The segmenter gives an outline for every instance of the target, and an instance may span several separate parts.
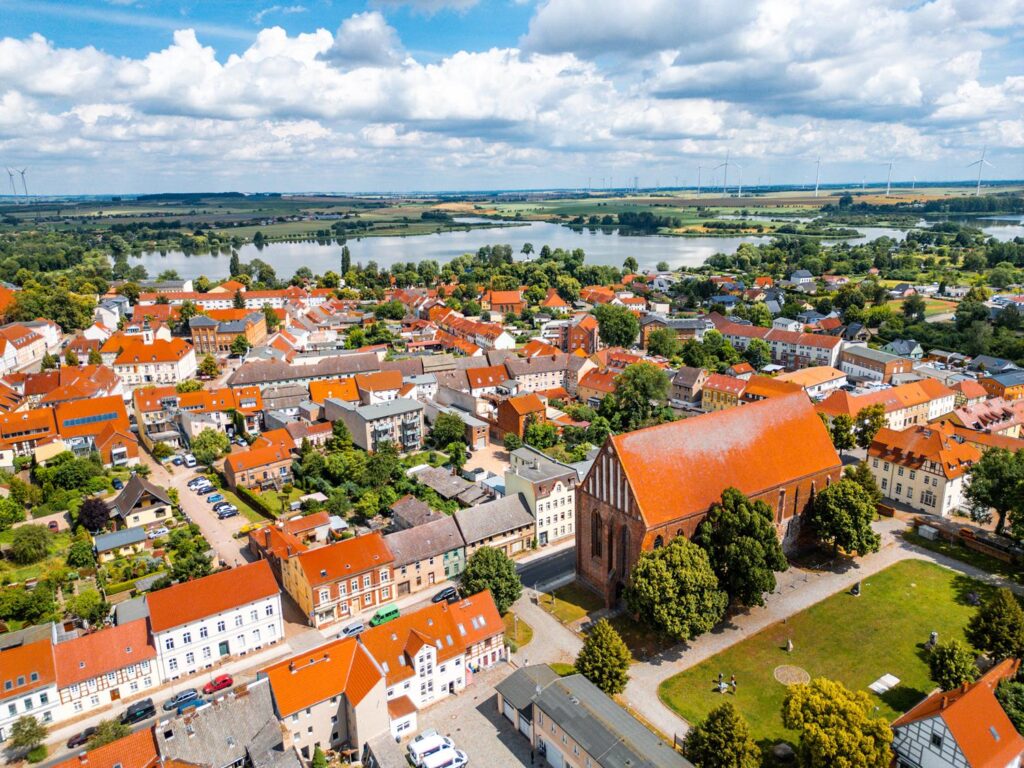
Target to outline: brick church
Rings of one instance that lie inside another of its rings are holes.
[[[763,500],[775,510],[775,523],[785,546],[792,547],[799,535],[800,516],[818,490],[839,479],[842,466],[827,431],[805,394],[801,392],[610,437],[577,491],[576,548],[578,578],[611,605],[616,603],[641,552],[661,547],[678,535],[691,537],[726,487],[735,487],[751,498]]]

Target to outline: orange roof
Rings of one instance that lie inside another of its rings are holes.
[[[281,593],[269,564],[264,559],[257,562],[218,572],[202,578],[178,584],[147,594],[146,599],[150,614],[150,622],[153,633],[157,633],[230,610]]]
[[[570,306],[558,293],[556,289],[552,288],[548,288],[547,295],[544,300],[540,303],[540,306],[545,308],[560,309],[568,308]]]
[[[54,648],[57,684],[59,688],[91,679],[155,657],[156,651],[149,641],[146,619],[139,619],[122,625],[114,626],[57,644]]]
[[[920,470],[927,462],[935,462],[948,480],[961,476],[981,458],[980,451],[972,446],[956,440],[953,425],[948,423],[913,427],[900,431],[884,428],[879,430],[868,450],[868,455],[903,466]]]
[[[444,602],[430,605],[412,613],[406,614],[383,625],[366,629],[358,638],[385,672],[388,686],[414,675],[413,656],[425,644],[433,645],[437,650],[437,662],[462,655],[468,647],[503,631],[503,623],[489,591],[484,591],[451,605]]]
[[[540,339],[530,339],[519,351],[519,355],[523,357],[531,357],[547,355],[555,355],[559,354],[561,350],[554,346]]]
[[[525,394],[510,398],[506,401],[514,410],[521,415],[525,415],[539,411],[543,412],[546,410],[544,405],[537,395],[532,393]]]
[[[747,383],[745,380],[734,377],[716,373],[712,373],[708,377],[703,385],[703,390],[708,391],[714,391],[739,395],[743,393]]]
[[[283,461],[291,460],[291,448],[283,446],[279,443],[274,443],[263,447],[253,448],[230,454],[225,461],[225,467],[237,473],[259,467],[271,465]],[[294,446],[294,440],[288,435],[289,442]],[[260,437],[265,438],[266,434]]]
[[[523,297],[521,291],[492,291],[487,292],[487,301],[492,305],[499,305],[523,303]]]
[[[1024,750],[1024,739],[1016,730],[996,698],[995,691],[1000,681],[1014,677],[1020,664],[1020,660],[1006,659],[993,667],[977,681],[948,692],[937,691],[892,723],[893,729],[913,723],[938,717],[943,720],[970,766],[1009,766]]]
[[[15,347],[20,349],[42,340],[43,337],[31,329],[19,324],[15,324],[4,328],[0,328],[0,338],[6,339]]]
[[[329,512],[322,511],[292,519],[284,522],[284,530],[292,534],[296,534],[311,530],[315,528],[329,524]]]
[[[577,386],[597,391],[608,393],[614,393],[616,387],[615,382],[618,377],[619,373],[607,370],[600,370],[594,369],[587,372],[579,382]]]
[[[402,384],[402,375],[400,371],[394,370],[388,370],[362,374],[358,374],[354,377],[356,385],[359,390],[370,392],[379,391],[397,390],[401,388]]]
[[[240,308],[233,308],[229,309],[214,309],[206,310],[202,313],[212,319],[224,322],[238,321],[243,320],[257,313],[262,315],[260,310]]]
[[[803,391],[801,385],[765,376],[755,375],[748,380],[742,396],[746,399],[775,397]]]
[[[285,717],[343,693],[351,706],[357,706],[383,677],[383,673],[366,648],[353,637],[333,641],[279,662],[260,671],[259,675],[269,679],[279,714]]]
[[[123,341],[123,348],[114,361],[114,365],[128,365],[142,363],[161,363],[178,361],[185,357],[192,350],[192,346],[180,338],[174,338],[168,341],[156,339],[150,344],[143,344],[140,339],[132,343],[127,341]]]
[[[160,764],[158,750],[152,727],[148,727],[85,753],[79,752],[50,768],[125,768],[149,768]]]
[[[969,399],[982,398],[987,398],[988,394],[982,385],[976,381],[972,380],[965,380],[956,383],[951,387],[952,391],[960,393]]]
[[[111,396],[66,402],[58,404],[55,409],[55,420],[57,429],[62,437],[74,437],[99,434],[107,425],[113,425],[118,431],[130,431],[130,425],[123,398],[117,394]]]
[[[44,639],[5,649],[0,652],[0,682],[3,698],[7,699],[49,684],[55,681],[55,669],[50,637]]]
[[[392,563],[394,559],[381,534],[377,531],[364,535],[348,539],[303,553],[299,556],[298,560],[308,582],[312,586],[341,579]]]
[[[250,547],[254,544],[264,552],[279,559],[285,559],[297,553],[305,551],[309,548],[290,532],[278,528],[274,525],[266,525],[257,529],[249,531],[248,536]]]
[[[241,291],[244,293],[246,290],[246,285],[238,280],[230,279],[221,283],[210,290],[210,292],[217,292],[217,288],[223,291],[227,291],[233,294],[237,291]]]
[[[855,416],[862,408],[879,403],[883,405],[887,413],[911,407],[944,397],[952,397],[954,393],[935,379],[923,379],[887,389],[877,390],[859,395],[853,395],[846,391],[835,391],[818,404],[818,410],[830,416],[841,414]]]
[[[404,695],[387,701],[387,705],[390,718],[393,720],[408,716],[416,711],[416,706],[408,696]]]
[[[497,386],[509,380],[507,371],[504,365],[495,365],[495,366],[467,369],[466,374],[470,389],[477,389],[487,387]]]
[[[331,379],[310,382],[309,386],[310,398],[312,402],[321,404],[330,398],[337,399],[348,402],[356,402],[360,400],[355,380],[351,378]]]
[[[602,286],[587,286],[580,290],[580,298],[585,302],[592,304],[608,303],[615,298],[614,292],[607,288]]]
[[[794,371],[782,373],[775,377],[777,381],[784,381],[793,383],[805,388],[814,386],[845,378],[846,374],[832,366],[813,366]]]
[[[966,442],[977,446],[983,451],[989,448],[1001,448],[1013,452],[1024,449],[1024,439],[1009,437],[1002,434],[979,431],[953,424],[953,434]],[[951,424],[944,421],[940,424]]]
[[[25,433],[33,433],[33,439],[38,439],[40,435],[55,434],[54,408],[40,408],[28,410],[4,413],[0,418],[0,440],[16,442],[25,437],[30,437]]]
[[[841,464],[826,430],[803,391],[746,405],[614,436],[609,441],[625,472],[638,510],[651,527],[684,517],[703,514],[719,499],[723,490],[731,486],[750,496],[778,487],[794,479],[840,470]]]

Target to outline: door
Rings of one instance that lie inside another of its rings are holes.
[[[522,734],[528,738],[530,738],[532,733],[532,722],[520,713],[519,720],[519,729]]]
[[[545,757],[547,764],[555,768],[564,768],[564,758],[562,754],[554,744],[542,738],[542,743],[545,748]]]
[[[229,642],[228,641],[223,641],[219,643],[218,650],[220,656],[225,656],[230,654]]]
[[[410,584],[407,580],[406,582],[400,582],[397,586],[397,596],[402,596],[410,594]]]
[[[111,702],[119,701],[121,697],[119,688],[116,687],[111,689],[110,694],[110,698]]]
[[[516,720],[516,710],[506,699],[503,703],[503,713],[506,718],[514,724],[515,724]]]

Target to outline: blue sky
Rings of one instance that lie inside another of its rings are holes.
[[[638,175],[642,185],[695,183],[699,167],[706,184],[728,152],[734,161],[731,183],[810,183],[820,156],[823,182],[884,181],[886,162],[894,162],[894,179],[969,178],[968,165],[987,147],[986,179],[1024,178],[1024,0],[639,0],[627,5],[615,0],[276,0],[272,2],[128,0],[0,0],[0,165],[29,167],[30,187],[40,193],[92,193],[183,190],[382,191],[585,186],[624,182]]]

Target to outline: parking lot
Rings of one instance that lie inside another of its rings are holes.
[[[430,727],[451,738],[457,748],[466,752],[470,765],[511,767],[531,765],[530,746],[528,739],[516,731],[515,726],[497,712],[495,685],[514,671],[512,666],[503,664],[478,674],[471,685],[462,692],[424,710],[419,713],[417,734]]]

